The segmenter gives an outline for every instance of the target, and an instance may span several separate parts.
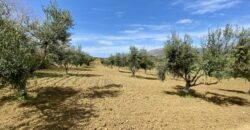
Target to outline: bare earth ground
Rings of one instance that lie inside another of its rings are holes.
[[[250,130],[250,95],[245,93],[249,88],[249,84],[243,80],[239,79],[235,80],[224,80],[217,84],[213,84],[206,86],[202,84],[193,88],[196,91],[193,96],[182,97],[178,91],[185,83],[180,79],[175,80],[170,77],[164,82],[159,81],[153,74],[153,70],[146,75],[142,71],[136,74],[137,78],[131,78],[129,71],[123,68],[120,73],[116,68],[112,69],[103,66],[98,63],[96,63],[90,67],[71,70],[69,71],[70,75],[65,76],[63,70],[47,70],[37,71],[35,75],[29,82],[28,87],[30,96],[28,101],[17,101],[13,95],[13,90],[6,88],[0,90],[0,129],[36,129],[34,130],[43,129],[64,129],[117,130],[121,129],[128,130],[156,130],[160,129],[164,130],[168,129],[185,130],[198,130],[202,129],[215,130]]]

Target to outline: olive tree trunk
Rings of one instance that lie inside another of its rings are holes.
[[[136,69],[134,65],[131,70],[132,72],[132,77],[136,76],[135,75],[135,73]]]
[[[68,74],[68,64],[64,64],[64,66],[66,74]]]
[[[183,91],[185,94],[189,94],[191,86],[192,86],[191,83],[191,81],[189,80],[185,80],[186,82],[185,89],[184,87]]]
[[[20,83],[16,86],[18,91],[18,95],[24,98],[25,99],[27,99],[27,95],[26,82],[21,82],[23,83]]]

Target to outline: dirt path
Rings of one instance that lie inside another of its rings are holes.
[[[135,78],[131,78],[129,72],[124,68],[119,72],[116,68],[112,69],[103,66],[98,63],[93,66],[79,70],[70,70],[70,76],[63,75],[64,72],[60,70],[49,70],[37,72],[38,76],[30,81],[29,87],[30,93],[33,97],[29,102],[22,103],[17,101],[11,96],[10,90],[6,89],[0,90],[1,95],[0,100],[0,129],[88,129],[92,130],[96,129],[111,130],[115,130],[119,129],[130,130],[134,129],[139,130],[153,130],[166,129],[195,130],[204,129],[213,130],[236,129],[248,129],[250,122],[250,96],[245,93],[248,89],[247,84],[242,80],[226,80],[217,84],[206,86],[200,85],[195,87],[196,92],[194,96],[183,97],[179,95],[178,90],[184,83],[180,80],[174,80],[169,76],[165,82],[160,81],[153,75],[153,71],[149,74],[145,75],[142,71],[137,73]]]

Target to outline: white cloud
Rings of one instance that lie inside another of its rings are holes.
[[[138,28],[129,30],[119,31],[122,33],[132,34],[137,33],[145,29],[141,27]]]
[[[177,0],[172,3],[170,4],[173,6],[177,5],[183,2],[183,0]]]
[[[76,35],[72,37],[72,42],[80,42],[93,41],[97,41],[94,43],[97,43],[105,45],[110,45],[112,41],[112,45],[113,44],[117,42],[128,41],[136,41],[145,40],[160,41],[164,41],[165,38],[166,40],[166,35],[169,33],[156,33],[142,32],[135,35],[133,34],[129,34],[113,35],[108,35],[92,34],[88,34]]]
[[[139,32],[135,34],[123,33],[119,33],[115,35],[92,34],[87,34],[75,35],[72,37],[73,41],[77,41],[78,43],[82,44],[83,50],[94,56],[106,56],[106,57],[117,52],[123,52],[125,53],[129,51],[129,46],[135,46],[139,48],[144,48],[148,50],[157,49],[157,48],[161,48],[164,46],[164,42],[168,39],[168,36],[170,36],[170,31],[165,31],[167,32]],[[198,41],[193,44],[198,45],[199,45],[199,39],[207,33],[207,30],[202,31],[201,29],[201,31],[197,31],[189,32],[180,31],[179,34],[181,37],[185,35],[183,34],[188,34],[192,37],[194,41]]]
[[[201,0],[187,1],[179,0],[171,4],[173,5],[173,6],[178,4],[182,4],[184,5],[186,10],[190,10],[192,13],[193,14],[201,14],[214,13],[224,9],[228,9],[233,7],[237,5],[243,1],[241,0]]]
[[[113,42],[111,41],[104,40],[100,40],[97,42],[101,45],[113,45]]]
[[[189,24],[193,23],[193,20],[191,19],[183,19],[179,20],[175,23],[180,24]]]
[[[166,30],[171,28],[171,25],[169,24],[132,24],[127,26],[131,27],[144,28],[145,29],[157,31],[162,30]]]

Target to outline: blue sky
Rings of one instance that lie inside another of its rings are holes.
[[[131,45],[149,50],[163,47],[171,31],[177,31],[181,36],[186,33],[192,36],[194,41],[194,46],[199,46],[200,38],[207,33],[208,28],[213,28],[222,27],[227,23],[246,27],[250,27],[250,0],[57,0],[59,7],[70,10],[73,16],[75,27],[71,30],[72,34],[72,45],[82,45],[83,50],[94,56],[103,57],[108,57],[111,53],[122,52],[128,52],[129,48]],[[20,4],[32,11],[32,15],[38,17],[42,20],[44,16],[42,12],[42,5],[46,5],[50,2],[47,0],[19,0]]]

